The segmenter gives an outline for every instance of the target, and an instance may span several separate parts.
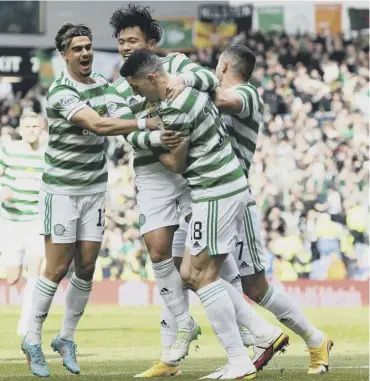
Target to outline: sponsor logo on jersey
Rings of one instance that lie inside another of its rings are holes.
[[[64,97],[59,100],[60,105],[64,108],[74,103],[76,103],[78,102],[78,98],[74,96],[67,96],[69,97]]]
[[[109,102],[107,106],[107,109],[109,113],[113,113],[117,108],[117,104],[113,102]]]

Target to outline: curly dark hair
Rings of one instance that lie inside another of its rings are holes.
[[[85,36],[89,38],[92,42],[92,33],[90,28],[83,24],[74,24],[69,22],[65,22],[59,29],[55,38],[55,43],[56,47],[59,52],[64,51],[68,48],[69,44],[74,37]]]
[[[151,15],[150,7],[145,7],[138,5],[130,3],[127,8],[121,8],[115,11],[110,19],[109,23],[113,30],[113,37],[117,38],[122,30],[129,27],[139,27],[145,36],[147,41],[153,39],[158,43],[161,39],[163,31],[162,27],[158,21],[153,19]]]

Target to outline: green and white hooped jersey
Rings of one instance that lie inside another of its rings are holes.
[[[210,98],[209,94],[191,88],[187,88],[173,101],[162,102],[160,116],[166,129],[181,131],[184,136],[190,136],[190,143],[188,153],[188,166],[183,175],[188,181],[193,202],[209,201],[231,196],[247,189],[247,182],[238,160],[233,150],[226,132],[226,128],[219,115],[216,107]]]
[[[40,185],[44,164],[44,150],[42,146],[36,151],[30,151],[23,141],[15,141],[1,148],[0,153],[0,173],[4,173],[0,177],[0,187],[8,188],[12,193],[12,198],[9,200],[4,200],[1,205],[0,214],[1,218],[13,221],[32,221],[38,219],[38,204]]]
[[[107,98],[109,115],[114,117],[131,119],[134,115],[136,119],[153,117],[158,115],[161,105],[160,103],[156,104],[149,103],[143,98],[134,94],[132,89],[125,78],[121,77],[111,85],[106,94]],[[203,91],[215,89],[218,85],[218,81],[216,77],[206,69],[196,64],[185,55],[178,53],[162,58],[164,69],[170,74],[175,75],[180,73],[192,77],[193,87]],[[154,171],[163,170],[163,166],[154,153],[149,140],[149,132],[143,132],[141,131],[132,133],[127,136],[127,140],[134,149],[134,163],[135,173],[146,174]],[[131,113],[126,106],[129,106],[133,113]]]
[[[239,114],[229,115],[222,114],[222,118],[227,128],[228,133],[230,137],[231,144],[235,153],[238,158],[245,175],[248,178],[250,168],[253,160],[253,156],[256,149],[257,139],[260,125],[263,119],[264,105],[262,100],[258,93],[257,89],[252,85],[248,84],[234,86],[233,90],[241,96],[243,103],[242,111]]]
[[[69,195],[80,195],[104,192],[107,188],[107,180],[108,176],[105,153],[103,148],[104,138],[95,134],[72,123],[71,119],[74,114],[86,107],[91,107],[103,117],[107,112],[105,96],[105,91],[109,85],[106,79],[99,73],[92,73],[90,77],[96,83],[85,84],[74,81],[65,69],[50,87],[47,98],[47,115],[49,126],[49,139],[45,155],[45,167],[41,187],[46,193]]]
[[[193,87],[201,91],[214,90],[218,85],[218,79],[210,72],[201,66],[196,64],[185,55],[180,53],[172,54],[165,57],[161,58],[164,69],[170,74],[175,75],[181,73],[192,73],[194,82]],[[118,94],[126,100],[128,105],[131,105],[135,100],[140,98],[134,94],[132,89],[125,78],[121,77],[112,84],[112,85],[116,90]]]

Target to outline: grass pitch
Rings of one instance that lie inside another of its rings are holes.
[[[110,307],[91,305],[87,309],[78,329],[76,339],[78,346],[78,358],[81,369],[81,375],[77,376],[79,381],[115,380],[119,381],[132,380],[134,375],[148,368],[159,355],[159,325],[160,311],[158,307],[127,308],[121,307]],[[334,342],[330,360],[330,373],[323,375],[307,376],[308,354],[301,339],[294,334],[285,330],[290,336],[290,345],[285,354],[276,356],[264,370],[258,374],[257,379],[262,380],[306,381],[310,380],[341,381],[360,381],[369,379],[368,309],[322,309],[306,309],[307,314],[317,326],[327,332]],[[20,308],[0,306],[0,380],[19,381],[37,379],[30,372],[20,348],[20,340],[15,333]],[[197,342],[199,349],[192,345],[189,355],[183,363],[183,375],[176,378],[180,381],[194,380],[210,373],[226,363],[226,357],[212,331],[202,308],[193,308],[192,313],[202,326],[203,334]],[[44,326],[43,348],[51,370],[50,380],[70,380],[71,375],[61,364],[61,358],[50,349],[51,338],[59,331],[62,319],[62,308],[53,308]],[[258,309],[272,322],[276,321],[270,313]]]

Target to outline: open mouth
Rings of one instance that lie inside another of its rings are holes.
[[[82,60],[81,62],[80,60],[80,66],[83,67],[81,68],[85,70],[90,68],[91,61],[89,60]]]

